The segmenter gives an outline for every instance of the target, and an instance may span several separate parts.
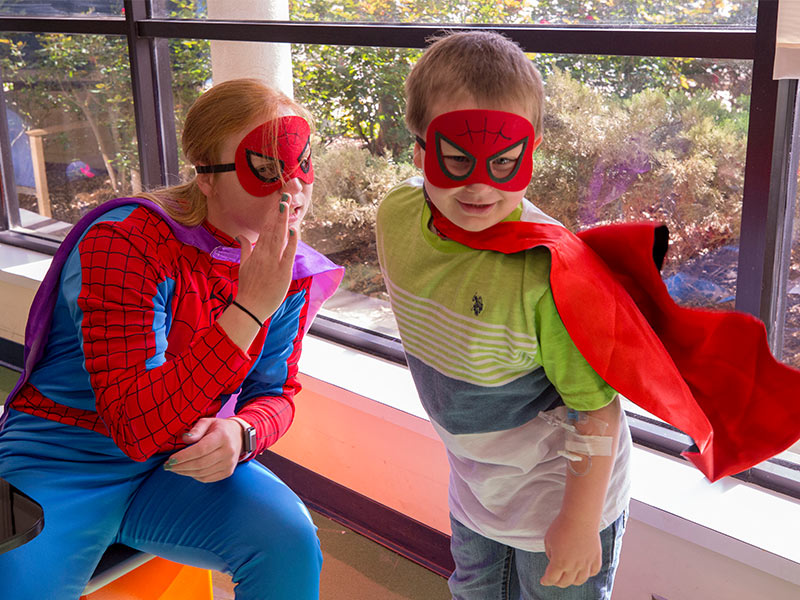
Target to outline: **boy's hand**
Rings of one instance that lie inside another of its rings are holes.
[[[555,519],[545,535],[545,551],[549,561],[548,567],[540,581],[541,585],[564,588],[573,585],[581,585],[590,577],[598,573],[602,565],[602,549],[599,534],[595,526],[569,519],[562,514]]]

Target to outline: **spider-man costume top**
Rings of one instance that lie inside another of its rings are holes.
[[[16,410],[106,434],[131,458],[138,461],[184,446],[180,438],[199,418],[217,415],[228,400],[235,402],[234,412],[256,427],[257,454],[272,444],[288,429],[294,414],[293,396],[301,388],[296,378],[302,338],[322,302],[333,293],[344,271],[301,242],[296,256],[292,281],[284,302],[265,324],[246,353],[233,343],[215,321],[236,296],[239,262],[217,259],[219,247],[233,249],[238,243],[209,224],[189,228],[173,222],[159,206],[143,199],[117,199],[92,211],[77,224],[61,246],[31,308],[26,332],[25,371],[6,404]]]

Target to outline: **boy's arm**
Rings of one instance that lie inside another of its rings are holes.
[[[544,585],[556,585],[560,587],[580,584],[599,571],[602,558],[599,529],[611,472],[615,461],[619,435],[620,402],[615,391],[607,385],[591,367],[576,348],[558,314],[552,294],[549,288],[538,300],[536,307],[537,337],[539,341],[538,360],[566,405],[586,416],[575,423],[578,435],[611,437],[610,452],[605,448],[606,456],[597,455],[568,463],[564,498],[560,512],[546,533],[545,546],[549,564],[540,582]]]
[[[581,460],[572,462],[567,474],[565,493],[560,513],[548,530],[545,537],[545,546],[549,564],[540,581],[541,585],[552,585],[563,588],[572,585],[580,585],[600,570],[602,563],[602,552],[599,534],[599,527],[611,472],[614,464],[619,436],[620,402],[618,397],[602,408],[584,413],[590,418],[576,424],[579,435],[607,436],[611,438],[611,456],[582,456]]]

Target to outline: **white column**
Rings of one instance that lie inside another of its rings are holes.
[[[211,49],[212,79],[214,84],[235,78],[248,77],[261,79],[271,86],[293,98],[291,51],[290,43],[239,42],[211,40],[210,45]],[[208,18],[218,20],[289,20],[288,0],[207,0]]]
[[[776,53],[774,69],[774,79],[789,78],[800,78],[800,0],[780,0],[778,7],[778,20],[776,36]]]

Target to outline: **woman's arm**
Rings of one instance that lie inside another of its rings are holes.
[[[86,366],[95,395],[97,410],[117,445],[134,460],[145,460],[157,452],[173,448],[182,443],[180,437],[201,417],[213,412],[218,405],[220,395],[234,392],[239,386],[251,364],[249,356],[233,342],[217,323],[195,338],[186,349],[161,364],[148,363],[166,347],[166,325],[172,317],[171,302],[175,301],[168,289],[175,284],[168,269],[158,260],[158,249],[112,223],[101,223],[90,228],[79,246],[81,265],[81,289],[76,303],[80,313],[76,320],[80,327]]]
[[[298,365],[309,302],[308,295],[311,277],[292,282],[285,301],[269,322],[269,332],[258,360],[246,379],[238,396],[235,419],[202,418],[183,438],[190,446],[173,454],[165,467],[170,471],[205,482],[217,481],[231,475],[239,461],[252,458],[273,444],[288,430],[294,415],[294,395],[302,387],[297,379]],[[242,442],[243,425],[254,425],[256,432],[256,447],[252,453],[243,457]]]

